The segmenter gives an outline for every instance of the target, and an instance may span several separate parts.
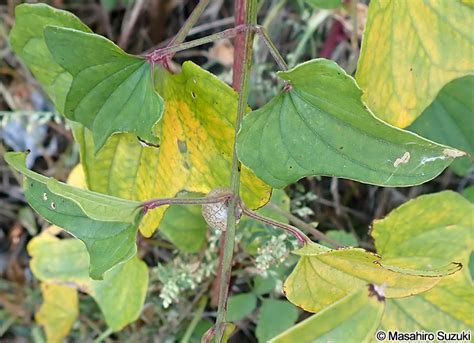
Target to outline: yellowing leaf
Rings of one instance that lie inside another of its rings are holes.
[[[87,189],[87,184],[85,179],[85,175],[81,164],[77,164],[72,170],[69,175],[66,183],[74,187],[82,189]]]
[[[296,342],[300,343],[327,342],[368,342],[372,340],[384,311],[384,301],[365,286],[355,290],[345,297],[316,314],[301,322],[269,341],[273,343],[291,343]]]
[[[404,297],[426,291],[436,285],[443,276],[454,273],[462,267],[456,263],[434,268],[426,268],[418,270],[400,267],[381,262],[379,256],[358,248],[349,248],[337,250],[332,250],[312,243],[295,252],[302,255],[296,267],[286,281],[284,287],[287,298],[293,303],[309,312],[317,312],[342,298],[357,288],[369,283],[381,285],[386,284],[385,296],[389,298],[398,297]]]
[[[40,281],[51,283],[64,283],[77,288],[93,297],[99,306],[109,327],[115,331],[119,331],[126,325],[138,319],[144,302],[148,285],[148,270],[146,264],[136,256],[124,263],[118,265],[105,273],[103,280],[92,280],[88,275],[89,256],[83,243],[76,239],[59,239],[48,234],[43,234],[32,239],[28,245],[28,251],[31,256],[30,266],[33,273]]]
[[[382,254],[384,263],[398,264],[408,268],[424,268],[442,265],[450,261],[461,262],[464,267],[462,271],[445,278],[434,288],[424,293],[405,299],[395,299],[388,302],[382,325],[386,330],[396,328],[402,331],[418,330],[435,331],[441,327],[446,330],[460,330],[474,327],[474,318],[471,313],[474,306],[474,292],[468,266],[470,254],[474,248],[473,232],[474,228],[474,205],[457,193],[447,191],[434,194],[421,196],[401,206],[389,214],[386,218],[375,223],[373,233],[377,249]]]
[[[428,1],[416,0],[393,1],[389,0],[375,0],[370,2],[368,16],[356,78],[365,93],[363,98],[368,106],[382,119],[399,127],[405,127],[412,123],[434,99],[444,85],[455,78],[474,73],[474,33],[472,26],[474,19],[474,9],[457,0],[432,0]]]
[[[35,316],[37,323],[43,326],[46,334],[47,342],[50,343],[60,343],[67,336],[79,314],[77,290],[75,288],[65,285],[50,283],[41,283],[41,289],[43,297],[43,302],[39,310]]]
[[[81,146],[81,161],[85,171],[89,189],[123,198],[145,201],[154,198],[173,197],[180,191],[207,193],[213,189],[229,186],[234,131],[237,103],[237,94],[219,79],[191,62],[185,62],[181,74],[164,76],[162,94],[165,101],[165,110],[160,128],[161,136],[160,147],[143,147],[132,134],[117,134],[112,137],[98,154],[94,155],[94,142],[88,129],[77,127],[74,135]],[[270,188],[245,167],[242,167],[241,194],[244,201],[249,207],[258,208],[266,203],[270,195]],[[142,221],[140,228],[142,234],[148,237],[156,230],[165,210],[164,206],[149,212]]]
[[[44,233],[35,237],[28,243],[27,248],[28,253],[32,258],[30,261],[30,267],[33,273],[39,280],[47,282],[71,283],[85,292],[90,292],[90,280],[88,274],[88,269],[89,259],[86,253],[84,256],[85,247],[83,243],[76,239],[67,239],[61,240],[47,233]]]

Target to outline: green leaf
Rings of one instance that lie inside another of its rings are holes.
[[[112,269],[105,274],[103,281],[91,280],[92,291],[91,295],[97,302],[105,318],[108,325],[115,331],[120,331],[128,324],[138,319],[140,315],[142,307],[144,303],[148,286],[148,270],[147,265],[136,256],[130,260]]]
[[[55,60],[59,64],[74,77],[66,99],[64,114],[67,118],[81,123],[93,131],[96,153],[113,133],[128,132],[136,134],[147,142],[159,143],[153,132],[153,126],[160,120],[163,110],[163,100],[154,89],[150,65],[145,59],[127,54],[112,42],[101,36],[72,29],[52,26],[47,26],[44,31],[45,39],[48,47]]]
[[[474,120],[474,99],[472,90],[474,89],[474,76],[467,76],[455,80],[447,84],[438,94],[434,101],[408,129],[409,130],[429,139],[464,151],[474,156],[474,125],[472,124]],[[471,158],[466,156],[453,162],[451,167],[459,176],[465,176],[473,166]]]
[[[314,7],[326,9],[333,9],[341,6],[342,4],[342,0],[306,0],[306,2],[310,5]]]
[[[334,240],[335,241],[340,243],[345,246],[351,246],[353,247],[358,245],[358,241],[354,234],[340,230],[330,230],[326,232],[325,231],[326,236]],[[335,247],[334,247],[328,243],[324,243],[324,245],[332,248],[337,248]]]
[[[103,280],[94,280],[88,277],[88,270],[89,258],[85,246],[77,239],[65,239],[61,240],[48,234],[43,234],[32,239],[28,245],[28,251],[31,256],[30,266],[34,275],[43,282],[66,283],[77,288],[93,297],[99,306],[109,327],[118,332],[126,325],[138,319],[144,302],[148,285],[148,270],[146,264],[136,257],[116,266],[105,273]]]
[[[275,343],[296,342],[302,343],[319,342],[371,342],[382,317],[384,309],[384,300],[379,300],[375,294],[367,290],[367,287],[362,287],[354,291],[342,299],[284,332],[270,341]]]
[[[25,165],[26,153],[11,152],[5,155],[5,160],[11,167],[24,174],[25,180],[24,184],[25,196],[31,207],[47,220],[67,231],[84,242],[90,255],[90,274],[92,278],[100,279],[103,273],[118,263],[126,261],[136,254],[136,246],[135,239],[138,225],[143,215],[139,202],[130,201],[72,187],[50,178],[45,177],[27,169]]]
[[[43,86],[55,105],[59,112],[63,112],[66,95],[69,89],[72,79],[71,75],[63,69],[60,65],[56,63],[49,51],[44,40],[44,27],[51,25],[65,27],[90,33],[90,29],[79,20],[76,16],[69,12],[56,9],[45,4],[20,4],[15,9],[15,24],[10,33],[10,42],[14,51],[27,65],[34,75]]]
[[[463,152],[439,145],[408,132],[390,126],[375,118],[360,99],[362,93],[352,78],[348,75],[334,62],[322,59],[317,59],[299,65],[293,69],[278,73],[281,78],[290,82],[292,88],[283,92],[264,106],[248,115],[244,120],[238,138],[238,153],[240,160],[271,186],[281,188],[305,176],[322,175],[341,177],[371,184],[386,186],[408,186],[423,183],[433,178],[443,171],[455,157],[462,156]]]
[[[474,203],[474,185],[471,185],[463,190],[463,196],[472,203]]]
[[[253,312],[256,307],[257,303],[257,298],[255,294],[251,293],[245,293],[229,297],[228,301],[228,305],[227,320],[231,322],[238,321],[243,319]]]
[[[412,123],[434,99],[443,86],[452,80],[474,72],[474,37],[472,29],[472,23],[474,19],[474,9],[458,1],[433,0],[429,1],[402,1],[376,0],[370,2],[365,32],[362,41],[361,53],[355,78],[365,93],[363,99],[376,115],[388,122],[399,127],[406,127]]]
[[[207,225],[201,213],[201,206],[170,206],[166,212],[160,224],[159,231],[163,235],[180,250],[187,253],[195,253],[200,251],[203,247],[207,239]]]
[[[355,289],[369,283],[381,285],[386,284],[385,294],[387,298],[404,297],[423,292],[435,286],[444,276],[452,274],[459,270],[462,266],[456,263],[446,264],[452,261],[421,269],[402,268],[394,264],[382,263],[379,256],[359,248],[347,248],[336,250],[332,250],[314,243],[306,245],[303,249],[298,250],[294,253],[301,255],[299,262],[285,283],[284,288],[286,296],[291,302],[307,311],[316,313],[344,297]]]
[[[449,191],[421,196],[404,204],[390,213],[385,219],[375,222],[373,234],[377,251],[381,253],[385,263],[401,265],[408,268],[423,268],[442,265],[450,261],[461,262],[465,267],[462,271],[445,278],[434,288],[424,293],[405,299],[389,300],[382,324],[383,328],[404,331],[413,329],[431,331],[441,328],[445,330],[456,330],[469,327],[474,327],[474,319],[472,315],[472,309],[474,305],[474,294],[470,272],[468,266],[470,255],[474,247],[474,242],[472,232],[474,228],[474,205],[457,193]]]
[[[43,302],[35,317],[36,322],[44,327],[48,343],[60,343],[67,336],[71,329],[79,314],[78,299],[78,295],[76,289],[67,285],[56,284],[52,283],[41,283],[41,290],[43,297]]]
[[[184,62],[181,73],[173,75],[166,73],[158,78],[164,83],[162,94],[166,102],[165,112],[159,126],[161,141],[160,148],[144,146],[131,134],[119,134],[112,136],[101,151],[95,156],[94,151],[94,140],[89,130],[76,126],[75,137],[81,147],[81,161],[84,168],[89,189],[123,198],[143,201],[155,198],[172,197],[182,191],[202,193],[206,194],[213,189],[227,186],[230,178],[235,120],[238,96],[231,88],[216,77],[191,62]],[[245,167],[242,167],[241,196],[248,207],[259,208],[267,202],[271,192],[270,188]],[[140,226],[141,233],[147,237],[151,236],[156,230],[167,207],[163,206],[147,213]]]
[[[277,335],[293,325],[296,321],[298,317],[298,311],[296,307],[284,300],[268,299],[263,300],[258,319],[256,330],[256,335],[259,342],[268,342],[273,337]]]
[[[277,279],[273,276],[269,274],[265,277],[261,276],[262,275],[257,275],[253,280],[254,285],[253,286],[252,291],[256,294],[260,295],[267,294],[273,291],[275,288],[277,284]]]

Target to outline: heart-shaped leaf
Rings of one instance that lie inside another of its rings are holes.
[[[322,59],[317,59],[302,64],[288,71],[277,73],[282,78],[290,82],[290,86],[267,104],[244,118],[242,128],[238,136],[238,152],[240,160],[271,186],[281,188],[305,176],[314,175],[324,175],[341,177],[383,186],[408,186],[423,183],[433,178],[443,171],[455,157],[464,156],[463,152],[433,143],[418,136],[383,123],[373,115],[361,101],[362,93],[351,76],[347,75],[335,62]]]
[[[135,241],[138,224],[144,215],[139,202],[125,200],[86,190],[75,188],[38,174],[25,167],[26,153],[10,152],[5,155],[5,160],[10,166],[23,174],[25,178],[24,186],[25,190],[25,197],[33,209],[50,222],[64,229],[84,242],[90,255],[90,274],[92,278],[101,279],[103,273],[118,263],[128,260],[136,254],[136,245]]]
[[[45,40],[54,60],[74,77],[66,99],[64,114],[67,118],[81,123],[93,131],[95,150],[98,151],[112,134],[120,132],[132,132],[150,143],[158,143],[158,139],[153,133],[153,126],[160,120],[163,109],[163,101],[154,89],[150,64],[145,59],[127,54],[112,42],[101,36],[72,29],[54,26],[49,26],[44,29]]]
[[[48,49],[44,40],[44,28],[49,25],[65,27],[86,32],[90,32],[89,28],[70,12],[59,10],[45,4],[21,4],[15,7],[15,24],[10,33],[10,42],[15,53],[20,56],[30,69],[34,75],[43,86],[48,94],[51,98],[59,112],[63,112],[66,96],[72,80],[72,76],[59,65],[55,62]]]
[[[356,74],[356,78],[364,93],[364,100],[377,116],[390,123],[399,127],[406,127],[412,123],[434,99],[443,86],[452,80],[474,72],[474,37],[472,27],[474,8],[460,1],[431,0],[427,1],[404,1],[376,0],[370,2],[365,32],[362,41],[361,53]]]
[[[317,312],[339,300],[357,288],[370,283],[386,286],[385,294],[387,298],[404,297],[423,292],[435,286],[444,276],[452,274],[463,267],[458,263],[444,264],[438,268],[409,269],[382,263],[379,256],[359,248],[348,248],[336,250],[331,250],[315,243],[311,243],[294,253],[301,255],[299,262],[285,283],[284,288],[287,298],[293,303],[309,312]]]

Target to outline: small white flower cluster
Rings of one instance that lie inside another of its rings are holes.
[[[256,268],[258,272],[264,276],[267,276],[267,271],[271,265],[277,265],[283,262],[288,256],[290,252],[290,249],[287,243],[289,236],[286,234],[282,234],[278,236],[274,236],[268,241],[258,248],[258,255],[256,258]]]
[[[159,281],[163,285],[159,296],[162,300],[162,304],[164,308],[168,308],[173,303],[178,301],[180,293],[187,290],[193,290],[206,278],[211,276],[215,269],[215,263],[204,261],[202,262],[190,260],[185,257],[176,257],[171,264],[163,265],[158,265],[157,270],[157,276]]]
[[[159,296],[162,300],[162,307],[167,308],[173,303],[177,303],[182,292],[189,290],[194,290],[204,280],[210,277],[215,273],[217,261],[218,247],[218,241],[221,233],[219,230],[211,229],[208,241],[208,246],[200,260],[198,256],[190,254],[181,254],[170,262],[165,265],[159,264],[155,270],[157,278],[162,286],[161,291]]]

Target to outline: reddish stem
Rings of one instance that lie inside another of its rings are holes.
[[[344,33],[344,29],[342,24],[338,20],[334,20],[332,24],[331,28],[327,36],[321,52],[318,56],[325,58],[329,58],[339,43],[347,38],[346,34]]]
[[[235,91],[240,92],[240,88],[242,72],[243,68],[244,56],[245,33],[240,33],[236,35],[234,42],[234,49],[233,72],[233,80],[232,85]],[[238,0],[234,2],[234,8],[235,26],[237,27],[245,24],[246,14],[246,0]]]
[[[303,233],[303,232],[296,228],[290,225],[281,223],[272,219],[264,217],[254,212],[249,209],[240,201],[240,206],[242,210],[243,214],[244,214],[251,218],[270,225],[284,230],[288,232],[292,235],[303,245],[304,245],[312,241]]]

